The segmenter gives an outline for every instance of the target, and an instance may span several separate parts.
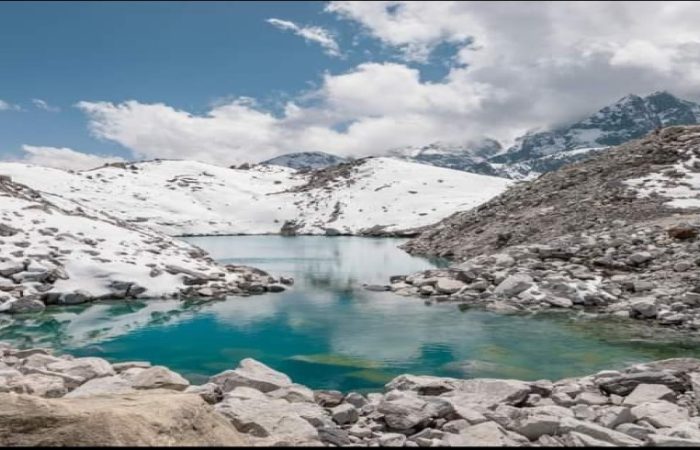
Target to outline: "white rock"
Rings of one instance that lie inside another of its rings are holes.
[[[442,445],[447,446],[468,446],[472,447],[481,446],[487,447],[496,446],[509,446],[528,445],[529,441],[524,437],[512,432],[509,432],[495,422],[490,421],[479,424],[470,426],[461,430],[459,434],[447,433],[443,436]]]
[[[574,432],[586,435],[598,440],[604,441],[619,446],[640,446],[642,442],[626,434],[615,431],[592,423],[570,418],[563,418],[560,423],[560,432]]]

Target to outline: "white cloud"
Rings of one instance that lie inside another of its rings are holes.
[[[290,21],[272,18],[265,20],[270,24],[279,29],[293,32],[294,34],[303,38],[308,42],[314,42],[322,46],[322,47],[327,54],[331,56],[340,56],[341,54],[339,46],[330,31],[318,26],[300,26]]]
[[[274,114],[243,97],[216,106],[200,116],[164,104],[82,102],[78,106],[88,115],[92,132],[100,138],[115,141],[132,150],[137,157],[190,158],[223,164],[262,160],[286,152],[316,150],[346,155],[361,156],[404,145],[467,141],[487,135],[506,141],[531,128],[575,120],[630,93],[644,94],[665,88],[687,99],[700,99],[700,35],[696,25],[700,20],[700,6],[685,2],[511,2],[506,6],[497,2],[332,2],[326,9],[335,15],[361,24],[368,34],[412,63],[365,63],[343,73],[325,73],[318,88],[286,104],[282,114]],[[434,49],[444,42],[454,46],[455,53],[449,73],[437,81],[426,81],[412,64],[428,60]],[[276,26],[296,32],[302,28],[291,22],[269,19]]]
[[[32,102],[36,108],[49,112],[60,112],[61,109],[59,107],[53,106],[49,104],[45,101],[41,99],[32,99]]]
[[[69,170],[85,170],[94,168],[108,163],[115,162],[124,161],[124,159],[116,156],[102,156],[80,152],[67,148],[62,148],[24,145],[22,149],[26,154],[17,162]]]
[[[20,111],[21,107],[18,105],[12,104],[1,99],[0,100],[0,111]]]

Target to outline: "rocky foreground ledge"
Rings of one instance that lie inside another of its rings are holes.
[[[185,378],[163,366],[153,366],[145,362],[110,363],[102,358],[55,356],[47,349],[18,350],[0,343],[0,445],[249,445],[404,446],[409,447],[466,446],[700,446],[700,359],[678,358],[631,366],[621,371],[607,370],[588,376],[555,381],[541,380],[533,382],[493,379],[458,379],[427,376],[401,375],[388,383],[383,392],[364,394],[310,389],[253,359],[244,359],[237,368],[216,374],[205,385],[191,386]]]

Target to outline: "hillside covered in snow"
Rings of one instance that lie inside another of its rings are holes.
[[[40,311],[47,305],[71,305],[102,299],[177,297],[182,294],[188,297],[213,297],[245,292],[253,275],[257,276],[251,268],[218,265],[201,249],[143,226],[130,224],[61,196],[42,193],[3,177],[0,180],[0,312],[20,313]],[[264,284],[274,281],[264,276]]]
[[[283,231],[304,234],[380,234],[415,228],[435,222],[458,210],[469,209],[502,192],[509,185],[509,180],[384,158],[368,158],[305,173],[278,166],[257,165],[247,170],[226,168],[192,161],[159,160],[129,164],[117,163],[91,170],[72,173],[61,170],[14,163],[0,163],[0,173],[42,192],[50,193],[108,213],[128,222],[142,224],[170,235],[221,234],[275,234]]]

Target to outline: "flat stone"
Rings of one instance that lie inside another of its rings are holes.
[[[475,425],[470,426],[460,431],[459,434],[447,433],[445,434],[441,443],[444,446],[457,447],[464,446],[477,447],[482,446],[486,447],[499,446],[516,446],[529,445],[528,439],[513,432],[509,432],[501,426],[494,422],[490,421]]]
[[[477,379],[465,380],[459,385],[459,389],[442,395],[441,397],[448,399],[453,397],[452,403],[479,404],[486,406],[502,404],[518,404],[526,399],[531,391],[531,387],[529,383],[517,380],[482,378],[484,379]]]
[[[631,413],[636,421],[644,420],[658,428],[665,427],[672,427],[677,424],[688,420],[689,415],[687,410],[670,402],[664,401],[658,401],[654,402],[649,402],[641,404],[632,408]]]
[[[385,447],[403,447],[407,437],[403,434],[395,433],[384,433],[379,438],[379,442],[380,446]]]
[[[660,400],[673,401],[676,396],[674,392],[666,386],[662,384],[639,384],[634,389],[623,401],[623,405],[638,405],[647,402],[652,402]]]
[[[116,363],[112,364],[113,369],[118,373],[120,373],[133,368],[141,368],[146,369],[151,367],[151,363],[144,361],[132,361],[128,362]]]
[[[403,374],[393,379],[385,385],[385,391],[397,390],[406,391],[414,391],[421,395],[437,395],[457,389],[462,384],[463,380],[459,380],[454,378],[448,378],[432,376],[420,376],[407,374]]]

